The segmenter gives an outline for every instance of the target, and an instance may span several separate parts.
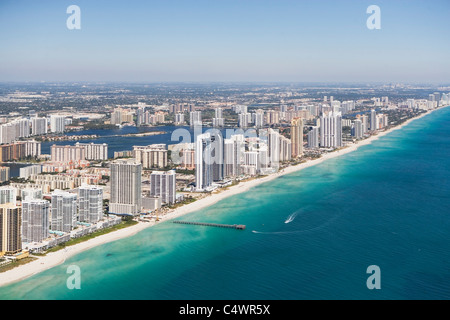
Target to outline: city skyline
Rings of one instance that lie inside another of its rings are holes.
[[[445,82],[449,79],[450,62],[447,58],[449,44],[445,39],[450,27],[446,17],[450,4],[446,1],[436,1],[432,4],[421,1],[323,1],[319,3],[302,1],[228,1],[224,3],[200,1],[175,1],[170,3],[159,1],[125,3],[98,1],[94,2],[80,1],[56,3],[49,1],[35,3],[24,1],[5,1],[0,4],[0,36],[5,49],[0,52],[0,81],[110,81],[153,82],[372,82]],[[381,30],[367,29],[366,22],[370,15],[365,12],[372,3],[381,8]],[[81,11],[81,30],[69,30],[65,24],[70,15],[65,10],[71,5],[78,5]]]

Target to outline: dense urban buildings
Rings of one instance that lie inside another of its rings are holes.
[[[277,94],[261,94],[264,98],[258,103],[244,104],[245,94],[235,103],[215,101],[190,103],[170,103],[159,105],[147,103],[108,107],[103,116],[95,116],[93,128],[120,130],[135,132],[130,126],[140,126],[131,144],[123,144],[123,150],[117,150],[116,142],[121,140],[121,135],[113,136],[63,134],[68,130],[77,131],[90,122],[90,116],[67,112],[49,115],[29,109],[29,114],[0,117],[0,162],[28,162],[20,166],[18,177],[11,177],[10,167],[0,167],[0,181],[7,185],[0,188],[0,204],[9,207],[9,221],[20,221],[22,247],[37,253],[69,240],[115,224],[124,216],[132,216],[136,220],[150,221],[167,212],[177,203],[204,197],[216,190],[262,175],[269,175],[299,163],[317,158],[338,148],[351,145],[421,112],[437,106],[437,95],[432,94],[426,99],[407,99],[399,101],[385,97],[362,100],[337,99],[331,95],[324,99],[299,98],[300,94],[290,102],[290,93],[283,93],[282,103]],[[174,144],[150,133],[148,139],[144,126],[169,124],[161,128],[161,132],[173,130],[172,124],[191,134],[191,139]],[[9,239],[16,239],[2,249],[13,255],[20,251],[16,234],[8,226]],[[113,161],[108,159],[109,144],[94,142],[99,137],[114,140],[114,158],[126,158]],[[450,99],[450,94],[439,94],[439,105]],[[193,128],[184,127],[188,119]],[[66,144],[55,141],[80,141]],[[258,100],[258,93],[249,98]],[[200,133],[196,125],[204,126]],[[136,145],[135,141],[143,141],[143,145]]]

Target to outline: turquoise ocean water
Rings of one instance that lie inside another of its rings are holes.
[[[167,221],[131,237],[97,247],[71,258],[63,264],[15,284],[0,288],[0,299],[299,299],[450,299],[450,108],[444,108],[417,120],[356,151],[258,186],[245,193],[228,198],[207,209],[187,215],[182,220],[236,224],[246,224],[246,231],[207,227],[178,225]],[[66,272],[68,265],[79,265],[81,272],[81,290],[69,290],[65,284],[68,276]],[[371,265],[378,265],[381,271],[381,290],[369,290],[366,285],[367,269]]]

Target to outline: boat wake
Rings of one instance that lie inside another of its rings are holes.
[[[286,219],[284,223],[286,224],[290,223],[296,218],[299,213],[299,210],[295,212],[288,216],[288,218]]]
[[[317,231],[326,227],[333,223],[337,219],[342,216],[342,213],[336,215],[322,224],[318,226],[303,230],[289,231],[283,231],[267,232],[252,230],[252,233],[261,234],[298,234]],[[290,217],[292,216],[294,217],[292,217],[290,222],[295,219],[295,217],[298,213],[295,216],[292,215],[296,214],[295,213],[290,216],[288,218],[286,221],[290,220]],[[284,222],[287,223],[289,222]]]

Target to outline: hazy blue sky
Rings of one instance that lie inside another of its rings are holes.
[[[346,0],[151,0],[145,1],[67,0],[0,0],[0,81],[207,81],[297,81],[302,82],[371,81],[450,82],[450,0],[427,1],[407,0]],[[70,30],[66,28],[67,6],[77,4],[81,9],[81,30]],[[381,8],[381,30],[370,30],[366,27],[367,7],[374,4]]]

